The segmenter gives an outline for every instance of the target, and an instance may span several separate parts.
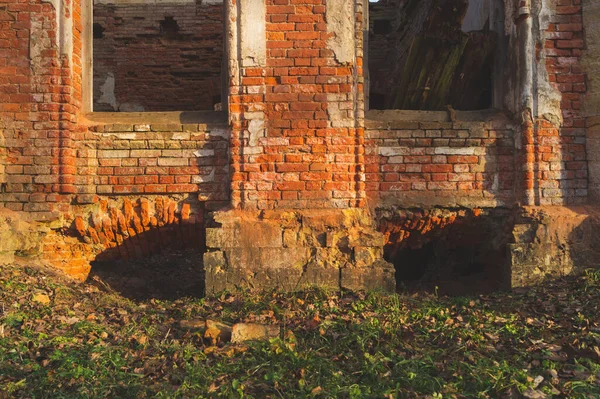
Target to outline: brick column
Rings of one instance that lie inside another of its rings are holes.
[[[233,211],[217,213],[214,217],[221,227],[207,231],[208,252],[205,258],[208,292],[235,286],[273,286],[290,289],[309,284],[358,288],[394,286],[393,268],[381,259],[383,252],[383,236],[372,229],[372,222],[365,212],[363,100],[362,45],[362,10],[369,4],[364,0],[250,0],[242,2],[229,1],[227,19],[230,86],[229,109],[232,129],[231,154]]]
[[[233,177],[232,189],[235,206],[245,209],[263,209],[346,208],[364,205],[363,160],[363,130],[355,108],[362,97],[362,57],[357,56],[355,25],[355,18],[360,21],[360,15],[355,16],[355,5],[337,0],[299,2],[267,0],[265,9],[261,8],[262,0],[251,6],[252,0],[234,9],[239,13],[240,37],[237,50],[241,57],[239,61],[239,78],[231,87],[230,111],[233,128],[232,157]],[[257,40],[256,35],[263,31],[259,21],[265,17],[264,42]]]

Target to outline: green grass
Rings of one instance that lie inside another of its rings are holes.
[[[505,293],[469,298],[448,298],[425,294],[405,295],[326,292],[319,290],[289,294],[271,292],[224,294],[219,298],[135,302],[91,284],[76,285],[32,268],[0,267],[0,397],[49,398],[190,398],[202,397],[349,398],[517,398],[534,394],[547,397],[600,398],[600,272],[590,272],[581,277],[551,282],[523,293]],[[267,342],[251,342],[243,346],[224,343],[212,348],[199,331],[183,329],[178,322],[187,319],[208,319],[229,322],[253,322],[282,325],[282,335]],[[34,294],[45,293],[52,299],[48,306],[32,301]]]

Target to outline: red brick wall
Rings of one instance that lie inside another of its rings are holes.
[[[360,53],[356,61],[358,68],[354,70],[355,65],[340,65],[327,45],[330,35],[327,31],[326,0],[267,0],[267,66],[263,68],[242,68],[241,87],[233,87],[230,108],[233,119],[234,138],[232,148],[233,173],[232,177],[233,199],[235,204],[247,208],[271,209],[276,208],[311,208],[348,207],[361,205],[364,184],[359,180],[362,146],[362,131],[354,121],[355,91],[362,95],[362,84],[354,88],[355,74],[362,76]],[[244,136],[253,119],[265,117],[266,136],[255,140]],[[361,22],[362,16],[357,15],[356,20]],[[342,119],[351,123],[339,123]]]
[[[115,84],[114,93],[118,105],[126,104],[142,106],[145,111],[159,111],[212,110],[215,103],[221,102],[221,75],[224,45],[223,4],[179,3],[173,3],[139,4],[94,4],[94,23],[103,29],[102,38],[94,38],[94,110],[99,111],[114,111],[113,105],[98,102],[102,93],[101,88],[106,81],[109,73],[113,75]],[[179,28],[175,34],[160,29],[167,17],[172,18]]]
[[[575,1],[560,0],[546,35],[546,46],[537,50],[545,57],[550,80],[562,94],[563,125],[557,127],[546,121],[538,121],[522,131],[523,155],[516,152],[515,130],[508,125],[455,123],[377,126],[368,121],[366,146],[362,124],[362,18],[360,7],[356,16],[357,57],[353,64],[343,66],[328,47],[326,0],[267,0],[267,59],[265,68],[241,68],[241,85],[230,87],[231,141],[225,126],[194,126],[112,125],[90,128],[77,120],[81,101],[81,24],[79,2],[68,3],[65,12],[74,19],[73,56],[58,44],[55,10],[51,4],[35,0],[0,0],[0,127],[4,141],[5,185],[0,192],[0,205],[29,213],[38,219],[74,218],[72,203],[94,202],[95,196],[191,194],[215,208],[229,202],[228,187],[231,183],[233,205],[252,209],[362,207],[366,190],[376,206],[378,201],[428,197],[445,204],[467,201],[495,204],[521,200],[524,190],[534,190],[541,204],[580,203],[587,197],[587,172],[584,121],[579,112],[581,97],[585,91],[585,77],[579,65],[582,45],[580,5]],[[204,93],[204,86],[186,90],[195,95]],[[226,174],[230,155],[231,175]]]
[[[537,188],[540,204],[578,204],[586,202],[588,193],[588,169],[585,146],[586,142],[585,118],[581,112],[581,107],[586,90],[586,77],[580,62],[585,44],[583,38],[582,9],[580,0],[559,0],[557,4],[555,14],[551,16],[549,26],[545,36],[545,47],[541,50],[546,57],[546,64],[550,82],[562,93],[561,107],[563,122],[560,127],[544,122],[539,122],[534,133],[524,135],[535,145],[534,157],[539,166],[536,175],[529,180],[529,184]]]
[[[514,203],[515,198],[516,182],[515,167],[514,124],[500,114],[491,122],[411,122],[388,120],[366,120],[366,180],[368,197],[375,204],[402,204],[406,206],[424,205],[457,206],[491,206]]]
[[[294,207],[340,207],[361,205],[365,187],[362,180],[363,142],[360,113],[362,87],[360,83],[362,56],[359,40],[356,65],[340,65],[327,47],[326,4],[324,0],[269,0],[267,11],[267,67],[242,69],[241,86],[232,88],[230,111],[234,136],[232,140],[232,183],[234,203],[256,208]],[[17,3],[5,1],[0,14],[2,52],[0,56],[0,105],[5,143],[5,192],[0,194],[2,202],[12,209],[43,213],[53,210],[66,210],[67,194],[90,193],[112,194],[118,193],[199,192],[207,194],[214,191],[219,200],[225,199],[224,173],[215,175],[216,182],[200,182],[206,165],[193,165],[184,152],[201,148],[184,140],[174,140],[175,148],[155,147],[152,141],[139,138],[146,132],[87,132],[87,128],[76,124],[76,114],[81,101],[81,24],[78,2],[67,10],[74,18],[74,52],[71,66],[56,42],[56,19],[51,4],[32,1]],[[585,92],[585,76],[579,64],[582,46],[581,8],[577,1],[562,0],[546,34],[545,56],[550,79],[562,93],[563,126],[557,127],[542,121],[524,131],[525,158],[514,162],[535,163],[537,170],[526,172],[522,187],[536,190],[539,203],[576,203],[585,201],[587,190],[587,174],[584,121],[579,112],[581,97]],[[419,128],[370,129],[367,147],[367,188],[372,199],[383,193],[429,190],[461,193],[469,187],[477,196],[485,194],[491,177],[478,169],[491,149],[503,157],[509,157],[504,135],[501,144],[492,135],[495,129],[485,129],[490,137],[460,136],[462,128],[423,129]],[[481,145],[485,148],[475,164],[460,161],[450,169],[450,155],[435,153],[445,135],[450,140],[465,140],[464,148]],[[220,168],[227,155],[222,142],[208,139],[207,143],[219,152],[209,163]],[[247,129],[254,120],[265,120],[266,134],[253,140],[248,137]],[[128,155],[110,167],[110,159],[96,158],[105,151],[125,151]],[[405,146],[402,163],[392,156],[380,156],[378,150]],[[87,167],[105,170],[90,180],[85,173]],[[446,166],[434,166],[433,155],[446,156]],[[112,142],[108,133],[119,133],[124,138]],[[357,15],[357,38],[360,34],[361,15]],[[182,162],[186,165],[158,165],[164,162]],[[498,188],[510,184],[499,178]],[[149,156],[131,156],[133,150]],[[190,168],[187,174],[173,168]],[[96,156],[84,155],[88,151],[97,151]],[[173,141],[160,139],[165,146]],[[505,165],[503,158],[495,165]],[[170,169],[147,169],[157,166]]]
[[[61,199],[60,193],[72,192],[72,181],[74,159],[71,147],[71,132],[75,126],[76,113],[80,103],[80,78],[76,73],[81,70],[80,53],[80,15],[77,5],[64,9],[65,14],[71,16],[75,22],[73,39],[75,50],[71,61],[62,53],[64,49],[59,47],[55,11],[52,5],[35,0],[19,1],[1,1],[0,9],[0,117],[6,144],[6,192],[0,192],[0,201],[11,209],[27,211],[46,219],[53,210],[65,210],[58,203]]]
[[[152,124],[125,124],[93,126],[77,139],[77,169],[76,186],[82,202],[94,195],[194,193],[200,200],[218,204],[227,201],[229,197],[228,142],[228,130],[224,124],[173,124],[156,123]]]
[[[73,52],[70,60],[68,49],[59,46],[55,11],[51,4],[32,0],[18,3],[8,2],[0,3],[0,73],[0,126],[3,138],[3,161],[6,165],[3,176],[6,183],[0,191],[0,203],[13,210],[30,212],[38,219],[51,219],[70,212],[71,195],[146,193],[194,193],[204,201],[226,201],[228,197],[227,168],[228,159],[226,127],[220,124],[170,125],[117,125],[90,128],[76,120],[81,101],[81,14],[78,1],[64,11],[73,21]]]
[[[580,60],[584,46],[580,0],[562,0],[557,3],[556,13],[552,15],[537,54],[538,59],[544,56],[551,85],[563,95],[560,110],[563,122],[559,125],[543,118],[527,122],[521,126],[497,127],[501,120],[490,126],[484,126],[484,135],[477,134],[473,137],[470,129],[459,128],[450,123],[437,124],[431,131],[425,123],[367,121],[367,146],[366,151],[367,191],[370,199],[377,205],[380,201],[442,205],[453,204],[488,205],[509,204],[531,195],[530,204],[555,205],[586,203],[588,193],[588,168],[586,158],[585,120],[580,111],[586,88],[586,79]],[[442,136],[450,139],[449,146],[465,153],[477,146],[480,155],[452,156],[442,154],[447,144],[436,137],[440,128]],[[519,136],[514,137],[514,132],[519,132]]]

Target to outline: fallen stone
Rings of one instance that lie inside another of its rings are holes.
[[[543,392],[542,391],[530,388],[527,388],[522,394],[525,398],[532,399],[546,399],[548,396]]]
[[[232,343],[239,343],[254,340],[269,340],[267,339],[278,337],[280,333],[280,327],[276,325],[249,324],[243,323],[238,323],[233,326],[231,339]]]

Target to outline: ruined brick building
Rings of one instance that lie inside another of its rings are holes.
[[[15,256],[34,256],[76,277],[85,278],[94,260],[139,259],[172,247],[197,247],[199,268],[205,267],[207,292],[236,287],[273,287],[292,289],[314,284],[333,287],[393,289],[396,281],[484,272],[492,274],[504,286],[521,286],[598,264],[600,237],[595,208],[600,195],[600,0],[0,0],[0,235],[0,258],[10,262]]]

